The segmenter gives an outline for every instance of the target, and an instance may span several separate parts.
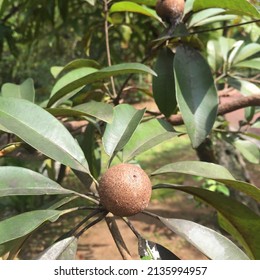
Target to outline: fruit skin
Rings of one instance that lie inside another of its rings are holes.
[[[181,20],[183,15],[185,5],[185,1],[183,0],[157,0],[156,7],[155,7],[157,14],[161,17],[163,21],[167,22],[169,24],[169,28],[168,33],[172,33]]]
[[[136,214],[143,210],[147,207],[150,200],[151,196],[152,189],[151,182],[148,176],[140,167],[130,164],[123,163],[111,167],[104,173],[99,182],[98,190],[101,204],[109,211],[115,215],[120,216],[131,216]]]

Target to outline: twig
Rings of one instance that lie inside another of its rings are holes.
[[[128,249],[124,241],[117,225],[115,220],[115,216],[114,215],[110,213],[105,219],[106,221],[113,238],[115,242],[119,252],[124,260],[132,260],[132,258]]]
[[[108,2],[107,0],[103,0],[104,2],[104,11],[105,21],[104,25],[105,35],[106,48],[107,58],[108,66],[110,66],[112,65],[111,60],[111,56],[109,40],[109,26],[108,19],[109,13],[108,6]],[[112,90],[112,98],[116,98],[116,91],[115,87],[114,78],[112,77],[110,78]]]
[[[126,217],[122,217],[123,220],[132,231],[135,235],[137,238],[141,237],[141,236],[137,231],[132,224]]]
[[[96,209],[93,211],[88,215],[78,224],[72,229],[64,234],[55,241],[56,242],[57,242],[61,240],[71,236],[75,234],[78,229],[86,222],[91,218],[97,214],[101,212],[101,210],[100,209]]]
[[[107,211],[103,211],[98,218],[94,220],[87,225],[74,236],[77,238],[78,238],[87,230],[91,227],[98,223],[99,222],[104,219],[108,212]]]
[[[256,20],[254,20],[242,23],[230,25],[220,27],[216,28],[207,29],[203,30],[199,30],[191,32],[188,34],[191,35],[203,33],[215,31],[223,29],[231,28],[245,25],[253,23],[260,22],[260,20],[258,19]]]

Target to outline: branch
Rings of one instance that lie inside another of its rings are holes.
[[[253,95],[249,96],[244,96],[231,101],[231,102],[224,103],[219,105],[218,114],[219,115],[223,115],[237,110],[240,109],[252,106],[260,106],[260,95]],[[174,115],[173,115],[168,118],[169,123],[176,126],[184,123],[183,120],[182,115],[178,114]]]
[[[191,35],[203,33],[215,31],[223,29],[225,29],[241,26],[249,24],[254,23],[260,22],[260,20],[258,19],[256,20],[254,20],[246,22],[230,25],[220,27],[216,28],[207,29],[203,30],[199,30],[192,32],[189,33],[189,35]]]

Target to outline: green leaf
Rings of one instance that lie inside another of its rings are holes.
[[[66,213],[66,210],[61,211],[55,210],[36,210],[17,215],[7,219],[0,222],[0,244],[13,240],[17,239],[26,235],[30,233],[41,225],[45,222],[49,221],[54,222],[62,215]]]
[[[240,243],[244,248],[249,256],[256,259],[260,259],[260,237],[259,233],[260,229],[260,217],[245,205],[234,200],[221,194],[203,189],[194,187],[180,187],[164,184],[153,187],[156,188],[169,188],[182,191],[197,197],[203,201],[216,209],[232,226],[236,231],[237,234],[235,236]]]
[[[244,95],[260,94],[260,88],[256,85],[248,81],[240,79],[241,78],[232,77],[228,77],[228,84],[235,88],[236,89]]]
[[[234,60],[234,64],[238,64],[236,63],[241,62],[258,53],[259,51],[260,53],[260,44],[254,43],[250,43],[252,44],[247,44],[247,45],[240,49],[239,53],[237,55]]]
[[[260,151],[257,145],[254,143],[250,141],[246,140],[236,139],[233,144],[246,159],[250,162],[255,164],[259,164],[260,162]]]
[[[208,9],[200,11],[192,15],[189,21],[188,26],[190,27],[200,25],[199,23],[204,20],[216,15],[218,15],[224,12],[225,12],[225,10],[220,8],[210,8],[212,9]]]
[[[125,146],[123,150],[123,161],[125,162],[142,153],[161,143],[166,140],[170,139],[177,136],[178,134],[169,123],[163,120],[154,119],[149,121],[141,123],[137,128],[128,142]]]
[[[200,21],[196,26],[201,26],[209,24],[218,22],[225,21],[235,20],[238,17],[234,15],[230,15],[226,14],[228,15],[221,15],[213,16],[204,20]]]
[[[98,70],[94,68],[86,67],[81,68],[73,70],[66,74],[57,81],[52,90],[50,99],[47,106],[49,107],[53,105],[54,103],[67,94],[75,90],[79,90],[84,86],[90,83],[96,82],[100,80],[106,79],[112,76],[127,74],[134,73],[142,73],[156,75],[156,73],[148,67],[142,64],[138,63],[125,63],[121,64],[115,65]]]
[[[173,66],[174,59],[174,55],[172,51],[168,48],[164,48],[160,50],[157,58],[154,69],[158,76],[153,78],[152,84],[153,88],[153,96],[156,103],[160,111],[167,117],[168,117],[176,111],[177,104],[176,97],[175,86]]]
[[[213,40],[209,40],[207,44],[207,52],[208,56],[207,59],[210,66],[213,70],[215,73],[220,68],[223,62],[223,58],[222,58],[220,50],[219,41]]]
[[[63,116],[72,117],[87,116],[91,116],[103,121],[111,123],[113,118],[113,107],[109,104],[107,104],[103,102],[97,102],[93,100],[90,101],[71,108],[47,108],[46,110],[54,116]]]
[[[210,132],[214,124],[217,115],[218,105],[218,97],[211,71],[208,64],[198,51],[187,46],[181,46],[177,48],[174,62],[175,80],[178,105],[182,114],[187,131],[194,148],[198,147],[204,140]]]
[[[245,182],[237,181],[231,174],[227,169],[222,166],[211,163],[196,161],[185,161],[183,162],[178,162],[170,164],[164,166],[152,173],[152,175],[156,175],[168,173],[178,173],[191,175],[198,176],[205,178],[212,179],[219,182],[224,184],[229,187],[232,187],[236,189],[245,193],[253,198],[258,201],[260,201],[260,190],[255,186]]]
[[[239,67],[243,67],[255,69],[260,70],[260,58],[256,58],[249,60],[245,60],[241,62],[235,64],[237,65],[234,66]]]
[[[28,169],[20,167],[9,166],[0,167],[0,179],[1,177],[0,186],[0,197],[14,195],[42,195],[49,194],[47,195],[56,194],[69,194],[74,192],[67,189],[62,188],[60,185],[46,177],[38,173]]]
[[[236,42],[235,40],[231,38],[221,37],[220,37],[218,41],[219,41],[219,45],[223,60],[226,62],[227,62],[229,53],[230,51],[234,46]]]
[[[158,17],[158,16],[154,10],[145,6],[142,6],[136,3],[131,2],[127,1],[119,1],[121,2],[114,3],[111,7],[109,11],[110,13],[119,12],[132,12],[142,14],[153,18],[159,21],[161,21],[160,17]]]
[[[18,85],[10,83],[3,84],[1,91],[1,95],[4,97],[11,97],[25,99],[29,101],[34,102],[35,96],[35,92],[33,80],[30,78],[26,79],[21,85]]]
[[[94,60],[88,59],[77,59],[70,62],[66,65],[64,67],[56,66],[52,67],[51,70],[52,75],[56,78],[69,71],[81,68],[88,67],[98,69],[100,69],[100,67],[99,63]]]
[[[102,102],[97,102],[93,100],[90,100],[92,101],[73,107],[73,109],[81,112],[85,112],[87,114],[91,116],[93,116],[108,123],[111,123],[113,118],[113,109],[112,105]]]
[[[211,229],[193,222],[181,219],[171,219],[160,217],[158,218],[171,230],[185,239],[194,246],[201,252],[211,259],[216,260],[249,260],[248,256],[239,248],[232,242],[227,238],[219,233]]]
[[[111,124],[107,124],[103,137],[103,142],[105,150],[108,155],[112,157],[117,152],[123,149],[123,148],[130,139],[141,120],[146,109],[141,110],[137,110],[133,107],[127,104],[122,104],[114,107],[114,116],[113,120]]]
[[[195,0],[193,6],[193,10],[196,11],[204,9],[213,8],[221,8],[226,9],[229,13],[231,12],[234,14],[242,15],[246,15],[255,18],[260,18],[260,15],[256,8],[246,0],[231,0],[233,1],[227,0],[221,0],[223,1],[215,0],[206,0],[208,1],[200,0]]]
[[[100,177],[101,167],[101,154],[100,147],[97,141],[95,136],[96,132],[96,127],[90,123],[89,123],[86,129],[79,139],[79,143],[82,148],[82,149],[89,164],[89,166],[91,173],[96,178]]]
[[[76,141],[63,125],[55,118],[50,114],[40,107],[26,100],[0,97],[0,124],[7,128],[10,131],[18,136],[30,145],[44,154],[57,161],[72,168],[89,173],[88,164],[81,149]]]
[[[244,43],[244,41],[242,40],[237,41],[232,47],[232,51],[231,49],[229,56],[228,57],[228,64],[231,65],[233,64],[234,60],[242,47]]]
[[[184,15],[185,15],[192,11],[194,2],[196,0],[186,0],[184,10]]]
[[[73,236],[59,241],[55,243],[41,253],[36,259],[39,260],[74,260],[76,255],[77,249],[77,243],[78,239]]]
[[[139,236],[138,239],[138,247],[139,257],[140,255],[141,259],[158,260],[179,260],[179,258],[169,250],[163,246],[157,243],[150,241]]]

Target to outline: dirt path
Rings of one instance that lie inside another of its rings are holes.
[[[172,251],[181,259],[208,259],[186,241],[168,229],[160,222],[152,218],[145,215],[140,214],[130,218],[131,222],[139,233],[145,238],[149,240],[160,244]],[[207,226],[215,228],[215,222],[214,211],[207,207],[196,207],[193,200],[189,199],[186,195],[178,194],[173,201],[169,200],[162,202],[153,201],[149,206],[149,210],[164,217],[171,218],[181,218],[188,219]],[[111,260],[122,259],[118,251],[106,224],[104,220],[91,229],[79,239],[79,243],[77,257],[79,259],[98,259],[102,260],[107,259]],[[117,220],[121,233],[134,260],[135,259],[139,259],[137,243],[137,240],[135,236],[125,223],[121,220]]]

